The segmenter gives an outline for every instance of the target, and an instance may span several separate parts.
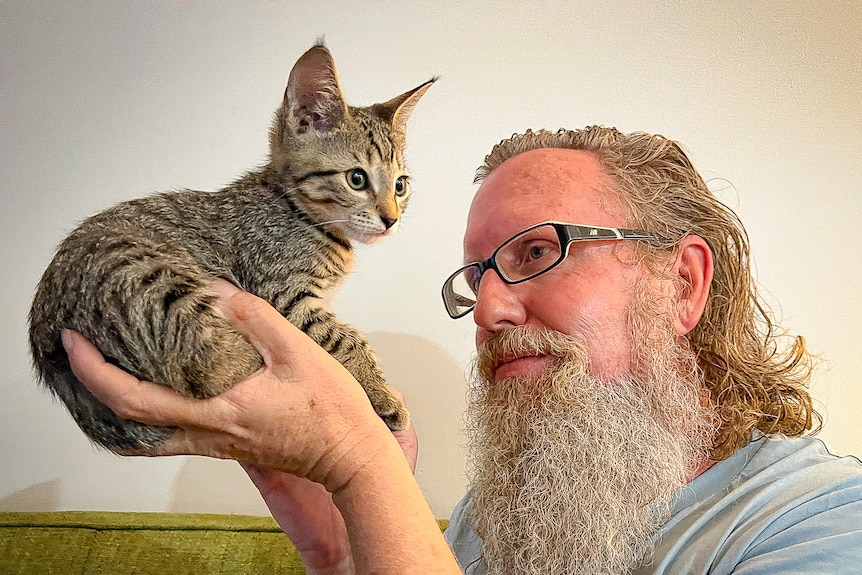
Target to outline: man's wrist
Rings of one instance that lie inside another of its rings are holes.
[[[326,459],[319,461],[316,471],[326,489],[334,495],[347,489],[354,479],[369,467],[373,468],[381,463],[381,456],[391,457],[395,454],[404,457],[394,437],[382,421],[372,412],[371,420],[350,426],[342,432],[342,438],[329,442],[333,446],[326,455]]]

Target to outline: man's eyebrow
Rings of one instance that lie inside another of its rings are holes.
[[[465,265],[473,263],[478,263],[483,261],[486,259],[485,257],[475,256],[468,257],[468,254],[465,253],[462,259],[462,265]],[[487,257],[491,257],[490,253]]]

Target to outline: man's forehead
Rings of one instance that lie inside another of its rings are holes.
[[[555,148],[544,148],[519,154],[505,161],[487,176],[477,192],[470,210],[465,238],[465,254],[469,257],[497,245],[518,231],[535,223],[552,220],[616,227],[625,225],[627,221],[627,210],[612,189],[611,181],[604,171],[597,157],[589,151]]]
[[[515,175],[528,178],[534,177],[573,178],[594,178],[604,175],[603,167],[595,153],[585,150],[561,148],[539,148],[518,154],[506,160],[495,169],[485,180],[492,179],[494,174]]]

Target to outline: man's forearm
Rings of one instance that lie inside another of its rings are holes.
[[[427,575],[461,575],[461,571],[440,531],[439,526],[413,476],[397,442],[391,436],[383,442],[371,465],[365,465],[355,473],[347,484],[333,494],[334,501],[343,514],[348,531],[356,574],[392,575],[416,574]]]

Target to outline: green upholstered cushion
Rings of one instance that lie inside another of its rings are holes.
[[[74,512],[0,512],[0,575],[47,574],[78,575],[131,574],[152,575],[260,574],[296,575],[304,573],[297,552],[272,518],[229,515],[78,511]],[[441,521],[441,528],[445,528],[446,521]]]

